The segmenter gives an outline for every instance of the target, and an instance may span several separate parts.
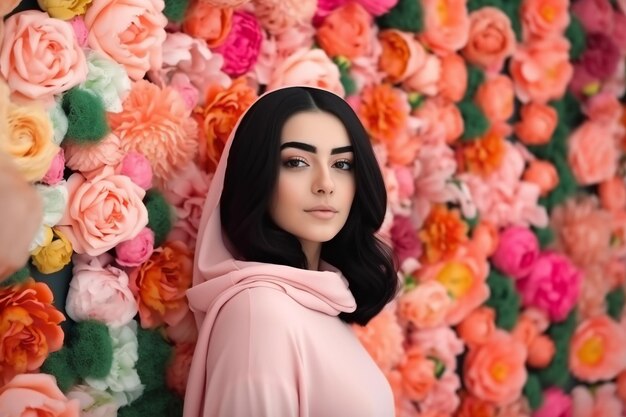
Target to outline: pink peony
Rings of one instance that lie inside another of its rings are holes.
[[[50,185],[54,185],[63,180],[63,176],[65,167],[65,158],[63,149],[59,149],[59,151],[54,158],[47,172],[44,176],[41,181],[46,184]]]
[[[198,90],[191,82],[191,81],[187,75],[182,73],[175,73],[172,77],[170,81],[170,86],[174,88],[180,95],[185,103],[188,110],[192,111],[196,106],[199,102],[200,98],[200,94]]]
[[[424,329],[410,333],[410,343],[424,352],[428,356],[441,362],[447,374],[455,372],[457,365],[457,356],[464,352],[465,348],[463,342],[453,330],[447,326],[441,326],[432,328]]]
[[[64,21],[52,18],[46,13],[33,10],[28,10],[13,15],[6,20],[2,33],[0,47],[0,74],[5,79],[15,98],[26,100],[40,100],[51,105],[55,94],[60,94],[85,81],[87,74],[87,63],[86,58],[76,39],[71,25]]]
[[[149,259],[154,249],[154,242],[155,236],[153,231],[150,228],[146,227],[136,236],[130,240],[122,242],[115,247],[116,257],[117,263],[123,266],[130,267],[138,266]]]
[[[612,7],[609,0],[579,0],[572,2],[571,12],[579,19],[586,33],[609,33],[612,28]]]
[[[615,42],[622,54],[626,54],[626,13],[615,10],[613,12],[613,28],[612,32],[608,34],[611,39]]]
[[[105,171],[91,180],[78,173],[73,174],[67,181],[68,196],[68,204],[62,219],[57,226],[62,233],[66,235],[72,244],[73,250],[80,254],[86,253],[92,256],[98,256],[111,249],[121,242],[134,238],[148,223],[148,212],[142,200],[146,192],[135,184],[126,176],[113,174],[109,171]]]
[[[410,218],[400,215],[394,216],[393,224],[391,228],[391,236],[394,252],[398,258],[400,265],[408,258],[420,259],[419,258],[422,254],[422,248],[421,241],[417,235],[417,229],[413,224]]]
[[[129,277],[124,271],[111,265],[113,258],[106,253],[98,257],[92,257],[85,255],[76,255],[74,259],[73,276],[69,287],[65,309],[69,317],[76,321],[91,320],[97,320],[111,326],[118,327],[128,324],[138,312],[138,307],[133,294],[129,286]]]
[[[495,267],[512,278],[517,279],[524,278],[532,269],[539,255],[539,243],[535,235],[529,228],[520,226],[511,226],[504,230],[499,237],[499,243],[497,248],[491,259]]]
[[[399,0],[356,0],[357,3],[361,4],[370,14],[374,16],[378,16],[382,15],[386,13],[396,6]]]
[[[533,306],[545,311],[552,321],[563,321],[575,305],[580,292],[582,273],[571,262],[566,256],[553,252],[544,252],[538,258],[534,266],[527,277],[517,281],[517,287],[521,294],[523,305],[528,306]]]
[[[162,45],[166,37],[165,27],[168,19],[162,13],[165,5],[163,0],[93,0],[84,17],[85,23],[89,31],[88,42],[90,47],[124,66],[130,78],[134,80],[142,79],[148,70],[161,68],[162,62]]]
[[[600,33],[593,33],[586,36],[586,48],[580,59],[580,63],[591,76],[600,79],[605,79],[611,76],[616,70],[619,60],[623,58],[618,47],[612,39],[607,35]]]
[[[72,26],[77,41],[79,45],[84,48],[87,44],[88,31],[85,24],[83,16],[76,16],[68,21]]]
[[[558,387],[551,387],[543,392],[543,404],[534,412],[533,417],[572,417],[572,399]]]
[[[253,67],[258,58],[263,38],[262,29],[255,15],[247,12],[237,11],[233,14],[232,28],[224,43],[215,49],[215,52],[223,54],[225,62],[223,69],[229,76],[236,77],[246,73]]]
[[[152,188],[152,169],[149,160],[142,154],[131,150],[125,155],[117,169],[117,173],[127,176],[136,184],[145,190]]]

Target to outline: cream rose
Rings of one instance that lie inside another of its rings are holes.
[[[75,173],[67,180],[67,186],[69,193],[69,200],[68,207],[58,227],[69,239],[75,251],[80,254],[86,253],[92,256],[100,255],[116,246],[120,242],[134,238],[148,223],[148,212],[142,201],[145,191],[125,176],[112,174],[110,170],[104,169],[102,173],[88,180],[81,174]]]
[[[91,48],[102,53],[125,67],[130,78],[136,80],[142,79],[149,69],[159,70],[162,65],[162,45],[166,38],[165,27],[168,21],[162,12],[164,8],[164,0],[94,0],[84,17],[85,25],[89,31],[88,44]]]
[[[75,37],[71,24],[51,17],[46,13],[33,10],[29,10],[12,15],[6,20],[2,42],[0,46],[0,73],[7,82],[15,97],[28,100],[41,100],[50,105],[54,105],[53,96],[68,90],[84,81],[87,75],[87,65],[85,56]]]

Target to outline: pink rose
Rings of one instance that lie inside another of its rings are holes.
[[[162,55],[161,46],[166,37],[165,27],[168,19],[163,15],[164,0],[94,0],[84,16],[86,26],[89,30],[88,43],[91,48],[102,53],[125,67],[130,79],[137,80],[143,78],[147,71],[151,69],[159,69],[162,64]]]
[[[229,76],[236,77],[246,73],[253,67],[258,58],[263,38],[262,29],[256,17],[251,13],[239,11],[235,11],[232,20],[232,27],[230,32],[223,44],[222,44],[214,50],[223,55],[225,60],[225,64],[223,69]]]
[[[142,153],[130,150],[124,157],[116,170],[117,173],[127,176],[136,184],[145,190],[152,188],[152,169],[149,161]]]
[[[110,133],[103,139],[97,143],[93,144],[77,144],[68,140],[63,142],[65,160],[66,166],[75,171],[80,171],[85,177],[90,177],[100,172],[104,167],[108,166],[113,167],[118,165],[122,160],[124,156],[119,137],[112,133]]]
[[[393,248],[395,253],[401,265],[407,258],[419,259],[422,254],[422,246],[417,234],[417,229],[413,224],[410,218],[408,217],[398,215],[394,217],[393,224],[391,228],[391,236]]]
[[[186,243],[191,247],[195,246],[195,242],[204,204],[209,187],[211,176],[200,170],[196,164],[188,164],[181,173],[167,183],[164,190],[164,194],[168,202],[174,206],[177,220],[171,233],[170,239],[175,240],[180,240]]]
[[[71,25],[64,21],[52,18],[45,12],[29,10],[11,16],[5,22],[2,41],[0,45],[0,73],[16,97],[28,100],[41,100],[51,105],[54,95],[64,92],[86,80],[87,72],[86,58],[76,39]]]
[[[623,58],[618,47],[610,37],[601,33],[593,33],[586,36],[586,48],[580,59],[580,63],[593,78],[604,79],[609,77],[615,72],[619,60]]]
[[[305,49],[303,48],[295,52],[278,64],[271,76],[266,89],[270,91],[284,86],[295,85],[307,85],[326,89],[335,93],[343,97],[345,93],[344,89],[340,81],[340,73],[338,68],[322,49]]]
[[[504,12],[497,8],[493,7],[483,7],[469,14],[470,21],[469,38],[462,51],[463,56],[471,63],[477,65],[485,70],[495,72],[500,72],[506,59],[513,54],[516,44],[515,35],[512,28],[510,19]]]
[[[417,70],[410,75],[403,83],[403,87],[411,92],[415,92],[431,96],[437,95],[439,91],[439,82],[442,72],[442,66],[440,58],[435,55],[424,52],[421,65],[418,66]]]
[[[534,412],[533,417],[572,417],[572,399],[558,387],[551,387],[543,392],[543,404]]]
[[[398,0],[357,0],[355,1],[365,8],[371,15],[375,16],[379,16],[385,14],[398,4]]]
[[[0,388],[0,408],[3,416],[17,417],[24,416],[69,417],[79,417],[79,402],[76,400],[69,400],[57,386],[55,379],[52,375],[44,374],[21,374],[16,376],[5,385]]]
[[[618,98],[613,94],[609,92],[601,92],[594,95],[587,100],[583,105],[582,111],[588,118],[601,123],[611,124],[619,120],[623,112],[622,106]]]
[[[182,73],[175,73],[170,81],[170,86],[174,88],[180,94],[183,99],[188,110],[192,111],[196,106],[199,102],[199,98],[200,94],[198,90],[191,82],[191,81],[187,75]]]
[[[539,243],[536,237],[529,228],[520,226],[511,226],[506,229],[500,234],[499,243],[495,252],[492,256],[491,260],[496,268],[512,278],[517,279],[525,277],[533,267],[539,255]]]
[[[82,47],[86,47],[87,43],[88,31],[86,26],[84,20],[83,16],[79,15],[74,17],[68,21],[72,26],[76,38],[78,43]]]
[[[68,196],[68,204],[63,217],[57,227],[66,235],[71,242],[74,250],[79,254],[86,253],[92,256],[97,256],[111,249],[121,242],[131,239],[137,235],[148,223],[148,212],[142,200],[146,192],[133,182],[127,176],[111,174],[108,169],[104,172],[90,180],[78,173],[71,175],[67,182]]]
[[[46,184],[50,185],[54,185],[61,181],[63,177],[65,166],[65,161],[64,152],[62,148],[61,148],[52,161],[51,165],[47,172],[44,176],[41,181]]]
[[[552,321],[561,321],[565,319],[576,303],[580,292],[582,278],[582,274],[571,262],[568,258],[560,254],[552,252],[545,252],[540,255],[530,273],[523,279],[517,281],[517,287],[521,294],[524,306],[534,306],[546,312]]]
[[[587,120],[574,131],[570,136],[568,140],[568,161],[574,175],[578,183],[582,185],[592,185],[612,178],[616,173],[619,155],[617,147],[614,141],[611,126],[603,123]]]
[[[609,33],[612,28],[612,12],[613,10],[609,0],[580,0],[572,2],[571,9],[572,13],[579,19],[586,33],[600,32],[601,33]]]
[[[117,263],[123,266],[130,267],[138,266],[149,259],[154,249],[155,234],[150,228],[146,227],[136,236],[130,240],[119,243],[115,248]]]
[[[129,286],[129,277],[124,271],[111,265],[113,258],[106,253],[98,257],[92,257],[85,255],[75,255],[74,260],[73,275],[69,288],[66,303],[66,311],[69,317],[76,321],[90,320],[91,319],[103,322],[111,326],[118,327],[129,323],[138,312],[138,305]]]

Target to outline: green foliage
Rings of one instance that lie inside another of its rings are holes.
[[[146,392],[155,389],[165,387],[165,371],[172,352],[172,348],[163,338],[159,332],[152,330],[146,330],[139,327],[137,331],[138,345],[138,360],[136,364],[136,369],[141,381],[144,384]]]
[[[490,295],[486,305],[494,309],[496,316],[496,326],[509,331],[513,328],[518,319],[520,303],[519,295],[516,290],[512,279],[504,275],[492,267],[487,280],[487,284],[490,289]]]
[[[0,282],[0,288],[10,286],[21,283],[28,279],[31,275],[30,269],[27,265],[15,272],[7,278],[4,281]]]
[[[471,101],[469,100],[465,100],[457,104],[464,122],[465,129],[461,138],[462,141],[471,141],[478,138],[488,130],[490,125],[488,120],[480,108]]]
[[[349,60],[343,57],[336,57],[332,59],[338,67],[340,72],[340,81],[345,91],[346,96],[350,96],[356,92],[357,88],[356,84],[350,73],[350,69],[351,65]]]
[[[189,4],[189,0],[165,0],[165,7],[163,13],[168,19],[168,20],[179,23],[183,20],[184,16]]]
[[[71,353],[70,358],[73,366],[76,370],[77,374],[82,378],[90,377],[97,378],[105,378],[110,372],[113,361],[113,347],[111,338],[106,325],[100,322],[89,320],[80,322],[74,326],[71,338]]]
[[[41,367],[41,372],[52,375],[56,378],[58,387],[64,392],[67,392],[72,386],[76,384],[78,380],[78,376],[76,371],[71,364],[71,358],[70,360],[71,352],[67,347],[63,347],[61,350],[51,353]]]
[[[88,91],[75,87],[64,94],[62,100],[62,108],[66,115],[68,120],[68,129],[66,135],[66,139],[82,144],[96,143],[103,139],[110,131],[106,115],[104,104],[100,97]]]
[[[539,378],[534,372],[529,372],[527,380],[524,386],[523,391],[524,396],[528,399],[529,404],[532,410],[536,410],[542,405],[543,401],[543,396],[541,383]]]
[[[173,225],[173,213],[170,206],[161,192],[154,188],[147,191],[143,201],[148,212],[148,227],[155,233],[155,247],[159,246],[163,244]]]
[[[485,80],[485,75],[483,71],[478,67],[467,63],[467,88],[463,100],[468,101],[473,100],[475,94],[478,88]]]
[[[423,11],[421,6],[421,2],[413,0],[399,0],[397,4],[390,10],[376,19],[376,22],[380,29],[387,29],[392,28],[407,32],[420,33],[423,29]]]
[[[566,319],[558,323],[553,323],[547,331],[548,336],[551,337],[555,345],[555,354],[550,364],[537,372],[543,388],[553,386],[557,386],[566,389],[571,384],[572,377],[569,371],[569,357],[570,341],[576,326],[576,317],[577,313],[575,309],[570,313]]]
[[[619,321],[626,299],[624,291],[620,286],[608,293],[606,297],[607,309],[609,315],[616,320]]]
[[[150,416],[154,417],[158,416],[177,417],[182,417],[183,404],[182,399],[165,389],[158,389],[156,390],[144,392],[142,396],[128,406],[123,407],[118,410],[118,417],[143,417]]]
[[[553,241],[555,236],[554,237],[554,232],[550,227],[542,228],[538,228],[533,226],[531,229],[536,236],[539,242],[541,248],[544,249],[550,245]]]
[[[570,13],[570,23],[566,30],[565,35],[570,43],[570,49],[569,53],[571,61],[577,60],[582,54],[586,48],[586,35],[583,27],[580,21],[574,13]]]

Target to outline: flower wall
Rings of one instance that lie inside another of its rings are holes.
[[[366,326],[353,329],[392,384],[398,416],[614,417],[626,415],[626,187],[625,182],[626,0],[73,0],[3,1],[0,51],[0,149],[10,155],[44,200],[44,219],[31,248],[31,262],[0,286],[0,410],[19,417],[35,409],[53,416],[180,416],[186,378],[197,333],[184,294],[190,285],[194,245],[205,194],[225,142],[238,117],[262,92],[294,84],[320,86],[342,95],[353,106],[370,135],[388,190],[388,217],[379,235],[395,248],[404,288],[396,299]]]

